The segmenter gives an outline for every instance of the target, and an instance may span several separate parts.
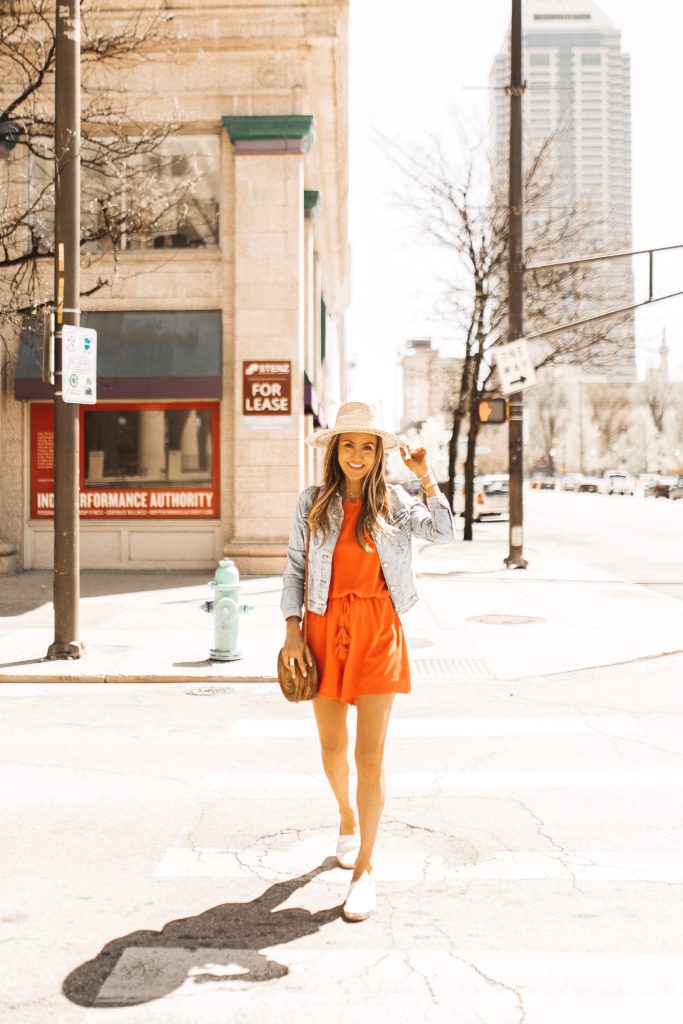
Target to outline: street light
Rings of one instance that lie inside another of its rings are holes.
[[[20,136],[23,134],[24,129],[18,122],[11,120],[0,122],[0,159],[8,159],[10,153],[16,146]]]

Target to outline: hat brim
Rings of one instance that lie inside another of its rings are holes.
[[[383,440],[384,451],[394,451],[407,445],[407,440],[391,432],[375,429],[371,429],[366,425],[356,427],[347,425],[343,427],[324,429],[314,433],[304,440],[307,446],[323,449],[327,447],[336,435],[347,433],[355,433],[372,434],[378,436]]]

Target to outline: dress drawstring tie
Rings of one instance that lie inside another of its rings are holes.
[[[337,632],[335,638],[334,654],[341,661],[346,661],[348,656],[351,637],[348,627],[348,619],[351,601],[355,599],[355,594],[350,594],[343,597],[342,602],[342,607]]]

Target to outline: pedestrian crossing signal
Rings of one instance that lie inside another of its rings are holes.
[[[507,400],[502,397],[494,397],[480,400],[477,407],[478,419],[480,424],[501,424],[507,421]]]

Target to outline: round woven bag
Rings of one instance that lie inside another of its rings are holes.
[[[311,653],[310,657],[314,664],[308,666],[305,678],[297,662],[291,667],[285,662],[282,649],[279,651],[277,666],[278,681],[283,694],[288,701],[295,702],[310,700],[316,696],[318,688],[318,668]]]

